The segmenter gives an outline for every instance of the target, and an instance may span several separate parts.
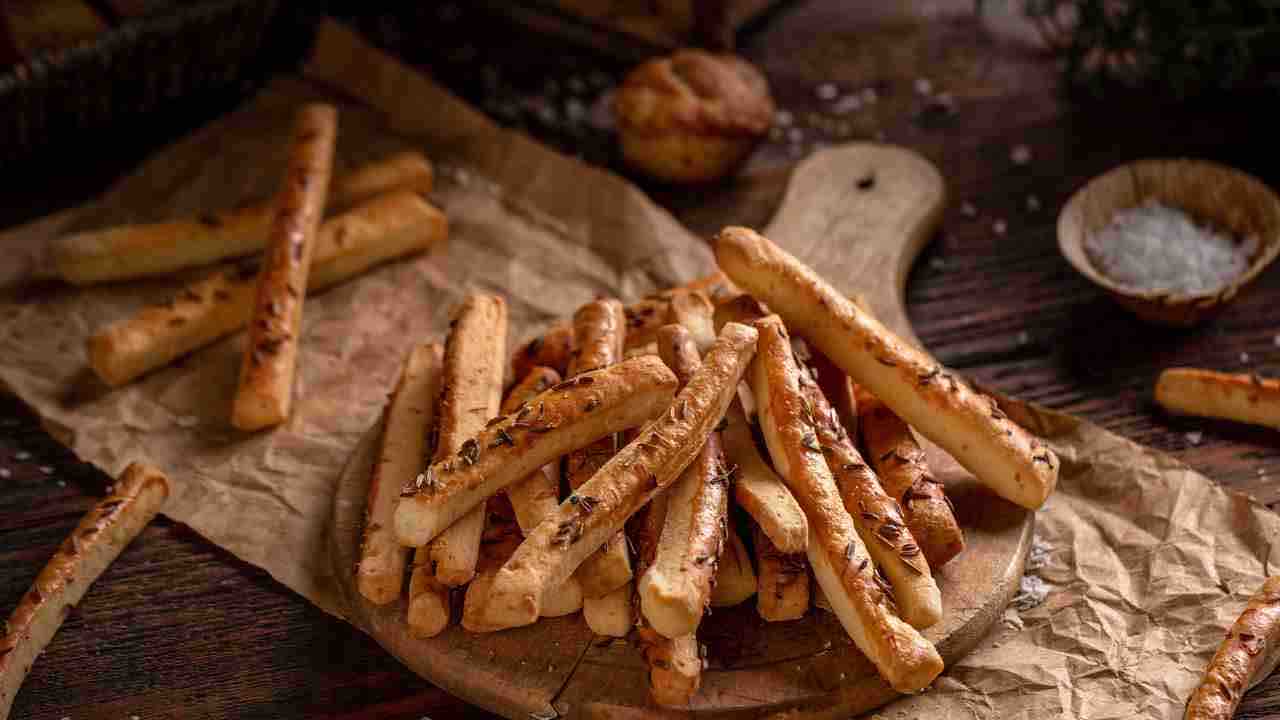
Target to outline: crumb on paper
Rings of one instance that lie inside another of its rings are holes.
[[[1198,446],[1201,442],[1203,438],[1203,432],[1199,431],[1190,431],[1184,434],[1189,443],[1194,446]]]
[[[1039,536],[1035,535],[1028,553],[1025,568],[1027,572],[1035,572],[1042,568],[1047,560],[1050,550],[1050,545]]]
[[[1025,623],[1019,614],[1012,608],[1008,608],[1005,612],[1002,618],[1002,625],[1016,631],[1021,630],[1025,627]]]

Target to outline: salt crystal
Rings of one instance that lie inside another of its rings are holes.
[[[1040,199],[1035,195],[1028,195],[1025,201],[1025,205],[1027,212],[1034,213],[1039,211],[1042,207]]]
[[[1280,347],[1280,334],[1277,334],[1273,339],[1273,345],[1277,347]]]
[[[1251,238],[1238,242],[1209,228],[1197,226],[1185,212],[1156,202],[1117,213],[1106,227],[1085,237],[1084,246],[1090,261],[1102,273],[1118,284],[1142,290],[1186,294],[1205,294],[1219,291],[1244,272],[1257,246],[1257,238]]]
[[[943,258],[939,257],[935,257],[930,259],[929,263],[931,267],[937,270],[942,270],[945,266],[945,262]]]
[[[815,93],[818,98],[825,101],[829,101],[835,99],[839,93],[837,86],[832,83],[822,83],[815,89]]]
[[[1042,604],[1047,597],[1050,587],[1046,582],[1037,576],[1028,575],[1021,578],[1020,588],[1012,600],[1012,604],[1018,611],[1028,611]]]
[[[917,78],[914,83],[914,88],[917,94],[926,96],[932,94],[933,88],[931,81],[926,78]]]
[[[565,111],[566,116],[571,123],[577,123],[586,115],[587,111],[586,105],[580,100],[576,98],[571,98],[566,102]]]
[[[12,472],[7,468],[0,468],[0,479],[7,479],[12,476]]]
[[[56,480],[56,485],[60,488],[65,488],[67,485],[66,481],[62,480],[58,480],[57,482]]]
[[[586,93],[587,87],[586,82],[580,77],[575,75],[569,77],[566,84],[571,93],[578,94]]]
[[[992,229],[995,234],[999,236],[1005,235],[1007,231],[1007,222],[1002,219],[998,219],[993,222]]]
[[[1197,447],[1201,442],[1204,434],[1200,431],[1191,431],[1184,434],[1190,444]]]
[[[784,127],[790,126],[794,122],[794,117],[792,113],[786,110],[778,110],[775,115],[775,124]]]
[[[861,90],[861,99],[866,104],[875,104],[878,100],[878,94],[875,88],[869,87]]]
[[[1249,353],[1245,352],[1240,352],[1239,359],[1240,363],[1250,363],[1250,357]]]
[[[856,95],[850,95],[842,98],[832,105],[832,111],[838,115],[843,115],[860,110],[863,103],[860,97]]]
[[[1030,148],[1024,144],[1018,144],[1013,147],[1011,151],[1010,158],[1013,163],[1020,166],[1028,164],[1032,158],[1032,154]]]
[[[975,206],[969,202],[963,202],[960,208],[960,212],[965,217],[972,218],[977,216],[978,212]]]
[[[21,462],[28,460],[32,457],[31,453],[27,451],[19,451],[14,454],[14,460]]]
[[[41,473],[47,475],[52,475],[54,471],[53,467],[47,465],[43,465],[38,468]]]
[[[798,143],[803,141],[803,131],[799,128],[791,128],[787,134],[788,141],[792,143]]]
[[[1017,340],[1019,345],[1026,345],[1031,342],[1031,338],[1029,332],[1024,330],[1018,333]]]

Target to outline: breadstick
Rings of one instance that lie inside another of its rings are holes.
[[[633,583],[629,580],[621,586],[599,597],[585,597],[582,606],[584,620],[593,633],[608,637],[624,637],[628,635],[633,625],[633,610],[631,602],[634,591]]]
[[[1246,691],[1270,675],[1280,660],[1280,576],[1274,576],[1267,579],[1228,632],[1220,647],[1206,668],[1202,682],[1192,694],[1186,705],[1185,720],[1227,720],[1234,715],[1236,708]]]
[[[368,601],[381,605],[395,601],[400,596],[409,549],[398,543],[392,530],[392,518],[399,490],[416,475],[427,452],[427,439],[435,423],[436,400],[440,391],[443,348],[435,342],[416,346],[409,354],[386,410],[380,452],[371,476],[366,505],[364,534],[356,570],[357,589]]]
[[[809,565],[803,552],[789,554],[780,552],[774,543],[753,522],[752,529],[758,578],[757,609],[762,619],[772,622],[793,620],[802,617],[808,610],[810,603]]]
[[[642,613],[638,613],[636,619],[636,640],[642,656],[649,668],[650,694],[655,702],[664,706],[684,706],[700,687],[702,664],[697,641],[693,634],[671,640],[659,633],[647,623]],[[628,522],[630,536],[635,540],[637,569],[642,577],[654,561],[665,523],[669,494],[663,493],[656,496]]]
[[[440,463],[461,450],[464,443],[485,428],[486,420],[497,415],[501,401],[507,329],[507,310],[505,301],[499,296],[473,294],[464,299],[454,313],[445,349],[443,369],[443,392],[440,398],[438,444],[433,460]],[[485,519],[484,504],[478,504],[435,537],[425,549],[434,562],[437,580],[447,586],[462,586],[474,577]]]
[[[725,545],[718,565],[710,603],[711,607],[729,607],[741,604],[757,593],[758,581],[752,565],[750,556],[736,528],[727,528]]]
[[[707,437],[698,455],[667,492],[668,507],[655,558],[637,584],[643,615],[656,631],[670,639],[695,633],[709,601],[716,567],[723,548],[729,490],[729,474],[724,465],[719,432],[712,431]],[[667,325],[657,331],[660,355],[681,381],[687,381],[701,364],[699,353],[691,332],[681,325]],[[678,412],[673,405],[669,413]]]
[[[1155,399],[1158,404],[1173,413],[1225,419],[1280,429],[1280,380],[1263,378],[1258,374],[1225,373],[1193,368],[1171,368],[1160,373],[1155,389]]]
[[[845,432],[852,438],[858,438],[858,408],[855,387],[851,379],[821,352],[810,348],[809,371],[814,377],[823,395],[834,410]]]
[[[231,416],[231,424],[242,430],[253,431],[280,424],[289,417],[305,295],[312,254],[328,188],[337,129],[336,109],[327,105],[310,105],[299,111],[285,181],[276,201],[275,213],[257,282],[255,305]]]
[[[1052,451],[1010,419],[992,413],[992,400],[976,392],[927,354],[899,338],[872,316],[854,304],[801,262],[758,234],[745,228],[729,227],[717,236],[714,247],[720,265],[734,282],[763,301],[783,317],[790,327],[818,348],[856,382],[865,386],[907,421],[948,452],[986,486],[1012,502],[1033,509],[1041,506],[1055,487],[1059,463]]]
[[[7,718],[17,692],[35,660],[50,642],[70,610],[78,604],[90,586],[155,516],[169,494],[169,482],[159,470],[134,462],[125,469],[106,497],[88,512],[39,574],[10,617],[0,638],[0,718]]]
[[[111,228],[60,237],[52,245],[52,256],[56,272],[64,280],[77,286],[167,274],[259,252],[267,245],[273,211],[272,203],[257,203],[229,211],[202,215],[197,218]],[[330,210],[344,210],[382,194],[402,189],[425,194],[432,189],[433,175],[431,164],[420,153],[411,151],[397,154],[362,167],[332,182],[327,205]]]
[[[942,482],[936,479],[929,467],[925,454],[908,425],[875,397],[859,385],[856,389],[861,437],[873,466],[886,492],[892,497],[899,499],[907,524],[931,567],[940,567],[961,552],[965,546],[965,541]]]
[[[407,624],[410,635],[419,638],[429,638],[438,635],[447,627],[450,617],[450,593],[449,588],[437,580],[435,574],[435,563],[423,549],[415,551],[408,596]]]
[[[627,324],[625,350],[643,346],[653,342],[656,329],[667,322],[670,295],[680,289],[701,291],[714,301],[733,291],[723,273],[716,272],[675,289],[655,294],[624,308]],[[519,347],[512,357],[513,377],[523,377],[535,365],[549,366],[563,374],[567,372],[573,349],[573,322],[558,322],[542,334],[531,339]]]
[[[874,571],[869,555],[843,502],[823,454],[800,392],[799,373],[786,332],[779,317],[771,316],[755,323],[760,335],[758,361],[753,366],[752,388],[759,402],[759,418],[773,463],[808,516],[810,539],[806,551],[817,580],[845,630],[891,686],[899,692],[914,692],[928,686],[944,667],[936,650],[917,630],[897,616],[890,586]]]
[[[781,552],[788,554],[803,553],[808,543],[808,524],[803,512],[788,488],[760,454],[744,407],[751,390],[744,384],[739,391],[739,400],[730,407],[722,434],[725,457],[730,467],[734,469],[733,491],[736,503],[750,515]],[[751,323],[768,315],[767,309],[753,297],[743,294],[716,308],[714,317],[717,329],[729,322]],[[747,378],[753,372],[749,368]]]
[[[690,332],[700,354],[706,352],[715,341],[716,333],[714,318],[715,307],[703,292],[682,290],[673,294],[670,301],[669,322],[683,326]]]
[[[676,386],[676,378],[657,357],[640,357],[568,380],[543,392],[515,413],[503,417],[461,444],[455,458],[435,462],[402,492],[395,516],[397,537],[403,545],[423,546],[468,511],[482,503],[489,496],[565,454],[625,428],[637,426],[663,411],[670,402]]]
[[[89,365],[104,382],[115,388],[242,328],[252,317],[257,269],[250,265],[243,265],[216,273],[187,287],[166,303],[146,308],[98,332],[88,340]],[[425,250],[448,237],[448,224],[442,213],[412,193],[403,191],[376,198],[349,212],[325,222],[320,228],[307,287],[309,294],[327,289],[388,260]]]
[[[559,468],[557,463],[553,462],[542,466],[522,480],[516,482],[505,488],[521,531],[525,533],[531,532],[542,519],[559,505]],[[504,416],[518,411],[520,407],[549,388],[561,382],[561,375],[551,368],[536,366],[509,391],[501,409]]]
[[[493,576],[511,555],[521,540],[519,529],[514,518],[502,516],[495,512],[494,507],[502,495],[494,495],[482,510],[487,517],[481,541],[476,577],[466,587],[461,623],[462,627],[471,632],[485,632],[484,610]]]
[[[704,359],[703,364],[680,393],[662,407],[674,406],[674,412],[662,413],[645,427],[638,438],[619,451],[593,478],[577,490],[532,532],[494,580],[489,618],[496,626],[511,627],[529,624],[537,618],[542,595],[572,573],[593,552],[617,532],[634,512],[673,482],[694,459],[708,435],[719,422],[753,353],[757,333],[752,328],[730,323]],[[600,372],[609,372],[633,363],[654,362],[666,369],[658,358],[641,357]]]
[[[574,315],[574,351],[570,366],[570,378],[582,373],[612,365],[621,360],[626,323],[621,302],[615,299],[598,299],[581,307]],[[591,608],[593,601],[613,592],[632,579],[633,572],[624,537],[620,532],[583,563],[574,576],[582,587],[585,598],[584,615],[593,631],[603,635],[617,629],[616,614],[622,600],[629,601],[630,595],[602,600],[609,605],[598,609]],[[616,451],[616,437],[609,435],[584,448],[569,453],[564,464],[567,486],[574,492],[593,476]],[[598,628],[591,625],[593,618],[601,618],[610,623]]]
[[[843,502],[873,562],[890,583],[901,618],[916,628],[930,627],[942,618],[941,594],[919,545],[904,520],[897,502],[886,493],[875,474],[863,459],[815,382],[801,370],[799,377],[805,420],[815,431],[817,442],[825,458]]]

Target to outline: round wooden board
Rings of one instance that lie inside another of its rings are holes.
[[[896,696],[856,648],[833,615],[816,609],[799,621],[769,624],[759,618],[753,601],[709,614],[698,632],[708,648],[709,663],[700,692],[686,710],[660,709],[649,702],[647,670],[637,651],[625,641],[594,637],[578,614],[504,632],[474,636],[457,626],[462,595],[455,595],[455,620],[443,634],[428,640],[413,639],[406,630],[404,600],[380,608],[367,602],[355,590],[352,574],[363,520],[364,498],[381,428],[368,432],[344,468],[335,497],[331,538],[334,569],[348,606],[348,618],[416,672],[459,697],[510,718],[551,717],[588,718],[675,717],[756,718],[777,711],[797,709],[813,715],[846,717],[884,705]],[[941,177],[929,162],[906,150],[860,143],[817,153],[798,167],[780,209],[766,234],[811,264],[846,293],[861,295],[890,327],[914,341],[903,307],[902,293],[912,261],[930,237],[946,199]],[[1034,514],[984,492],[948,455],[926,443],[936,475],[945,481],[967,539],[967,550],[935,574],[943,593],[944,621],[926,631],[948,665],[969,651],[993,626],[1017,590],[1031,540]]]

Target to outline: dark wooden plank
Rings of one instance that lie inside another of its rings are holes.
[[[816,1],[787,3],[754,32],[739,39],[743,52],[766,69],[781,103],[801,125],[802,143],[791,143],[785,132],[762,147],[743,178],[694,192],[644,185],[697,231],[707,235],[729,221],[764,226],[778,204],[792,162],[816,142],[882,137],[922,152],[943,170],[953,197],[941,232],[926,251],[908,283],[907,307],[916,332],[931,350],[984,384],[1079,414],[1138,442],[1167,450],[1225,484],[1247,490],[1269,504],[1280,503],[1280,435],[1224,423],[1166,417],[1151,406],[1150,386],[1158,370],[1174,362],[1220,368],[1280,367],[1280,269],[1267,272],[1259,287],[1212,324],[1189,332],[1156,331],[1132,321],[1065,265],[1055,247],[1055,211],[1076,187],[1113,165],[1151,155],[1192,155],[1226,162],[1280,187],[1280,164],[1268,149],[1274,117],[1249,96],[1172,105],[1132,96],[1095,103],[1059,96],[1050,61],[1020,43],[1016,24],[997,17],[986,32],[967,15],[971,2],[933,2],[930,19],[894,17],[905,4]],[[161,520],[100,579],[35,668],[14,709],[14,718],[110,717],[455,718],[484,716],[402,669],[370,640],[180,527]],[[395,41],[403,54],[497,118],[590,161],[617,166],[609,131],[589,122],[592,101],[626,70],[604,57],[548,42],[456,3],[381,11],[360,24]],[[7,611],[107,480],[51,440],[11,397],[0,401],[0,512],[0,607]],[[145,132],[105,144],[98,158],[76,158],[78,171],[68,176],[66,158],[5,181],[0,223],[10,224],[82,201],[152,149],[222,106],[175,107],[171,116],[145,119]],[[814,92],[827,81],[845,91],[874,86],[879,100],[871,109],[836,117]],[[1239,718],[1280,717],[1280,679],[1272,678],[1246,697]],[[919,77],[954,95],[956,114],[937,113],[913,88]],[[1016,166],[1009,153],[1020,142],[1032,149],[1032,163]],[[585,105],[586,119],[570,122],[570,99]],[[1028,193],[1041,199],[1040,213],[1024,211]],[[960,213],[966,200],[979,209],[978,219]],[[996,218],[1008,222],[1004,237],[990,230]]]

